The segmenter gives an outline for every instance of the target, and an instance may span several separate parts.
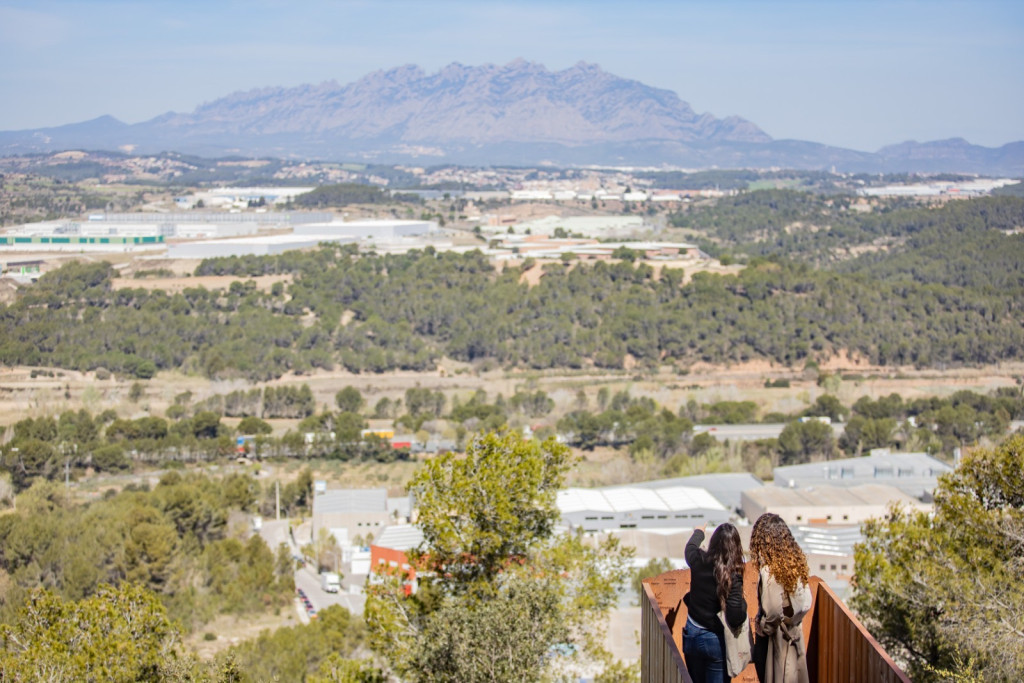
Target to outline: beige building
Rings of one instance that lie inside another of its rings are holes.
[[[931,505],[924,503],[893,486],[882,484],[863,484],[858,486],[844,487],[825,485],[802,488],[788,488],[768,486],[742,492],[741,507],[745,516],[752,523],[762,514],[769,512],[777,514],[791,526],[820,524],[858,525],[871,518],[883,517],[891,505],[898,504],[906,508],[927,511],[931,511]]]
[[[378,538],[384,529],[393,521],[393,514],[388,510],[387,489],[341,489],[315,491],[313,503],[311,541],[317,541],[321,530],[325,530],[334,536],[339,545],[347,547],[356,536],[366,537],[369,533]]]

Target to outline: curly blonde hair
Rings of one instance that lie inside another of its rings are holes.
[[[750,541],[750,555],[758,568],[767,567],[776,581],[781,585],[786,593],[791,594],[795,592],[799,583],[809,584],[809,572],[807,560],[794,538],[787,524],[777,514],[767,513],[760,516],[754,524]]]

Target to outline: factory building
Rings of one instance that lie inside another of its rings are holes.
[[[266,213],[171,212],[167,213],[95,213],[82,220],[60,220],[26,224],[7,231],[0,238],[0,247],[7,246],[21,250],[42,251],[123,251],[160,248],[170,239],[207,239],[253,235],[262,231],[291,229],[309,223],[325,223],[331,220],[332,214],[321,212],[298,213],[294,212]]]
[[[660,489],[678,487],[685,487],[702,489],[706,491],[723,506],[736,514],[740,514],[741,508],[741,496],[744,491],[761,488],[766,484],[752,474],[744,472],[742,473],[723,473],[699,475],[677,478],[657,480],[633,484],[629,486],[639,488]]]
[[[730,520],[732,513],[705,490],[693,487],[673,486],[656,489],[630,486],[599,489],[571,488],[558,492],[557,501],[563,524],[571,529],[580,528],[587,532],[594,533],[628,529],[667,529],[690,528],[707,523],[713,526]]]
[[[293,200],[300,195],[313,191],[316,187],[222,187],[203,190],[193,195],[175,198],[176,203],[180,206],[192,208],[202,201],[204,206],[211,207],[224,207],[247,208],[252,204],[269,205],[281,205]]]
[[[427,235],[437,232],[437,223],[430,221],[408,220],[362,220],[360,221],[329,221],[312,222],[295,226],[294,231],[295,236],[304,235],[333,236],[363,239],[392,239]]]
[[[239,256],[264,256],[280,254],[289,251],[314,247],[323,242],[345,243],[354,242],[356,238],[335,235],[311,234],[302,236],[289,234],[248,237],[233,239],[206,240],[178,243],[168,245],[168,257],[176,259],[194,259]]]
[[[325,482],[315,482],[312,512],[311,541],[319,540],[322,529],[333,535],[340,546],[346,547],[358,536],[365,537],[370,534],[377,538],[384,529],[398,517],[398,513],[390,503],[386,489],[327,489]]]
[[[872,483],[891,485],[907,495],[920,500],[929,501],[938,483],[938,476],[953,471],[950,466],[924,453],[894,453],[887,449],[873,449],[868,456],[789,466],[775,468],[773,473],[776,486],[798,489],[826,485],[837,487],[849,487]]]
[[[791,489],[774,486],[768,486],[743,492],[741,499],[742,510],[747,520],[755,520],[764,513],[774,513],[781,517],[791,526],[810,524],[829,524],[858,525],[870,519],[884,517],[892,505],[898,505],[911,510],[929,511],[931,506],[893,486],[882,484],[862,484],[848,487],[825,485]]]
[[[389,574],[399,577],[402,581],[405,594],[410,595],[416,591],[416,568],[411,565],[407,555],[408,551],[419,547],[424,539],[422,532],[417,526],[411,525],[389,526],[370,547],[370,560],[368,566],[369,572]],[[380,579],[371,574],[371,582]]]
[[[164,248],[164,239],[163,235],[133,236],[83,236],[75,234],[35,235],[20,235],[8,234],[0,236],[0,248],[7,247],[14,251],[28,251],[37,252],[41,251],[106,252],[122,252]]]

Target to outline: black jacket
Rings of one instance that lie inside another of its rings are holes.
[[[685,548],[685,559],[691,570],[691,580],[690,591],[684,597],[689,616],[700,625],[721,635],[724,629],[717,615],[721,608],[718,600],[717,587],[713,564],[705,551],[700,548],[705,536],[703,530],[695,529]],[[734,574],[731,581],[730,591],[726,601],[725,612],[727,622],[734,629],[740,626],[747,617],[747,608],[743,593],[743,578],[741,574]]]

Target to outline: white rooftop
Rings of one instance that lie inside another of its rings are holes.
[[[422,542],[424,538],[423,534],[419,527],[414,525],[400,525],[386,527],[378,538],[374,540],[373,545],[400,551],[405,551],[419,546]]]
[[[333,489],[314,495],[313,510],[314,515],[325,514],[348,513],[370,513],[387,512],[387,489]]]
[[[571,488],[558,492],[557,503],[562,514],[588,511],[618,513],[644,510],[675,511],[702,509],[726,510],[727,509],[704,489],[680,486],[657,489],[638,487],[620,487],[596,489]]]
[[[952,471],[952,467],[924,453],[919,452],[895,453],[885,449],[875,449],[866,456],[774,468],[773,474],[776,486],[796,488],[828,484],[834,486],[852,486],[870,483],[888,484],[898,488],[908,494],[919,498],[930,495],[934,491],[939,476]]]

